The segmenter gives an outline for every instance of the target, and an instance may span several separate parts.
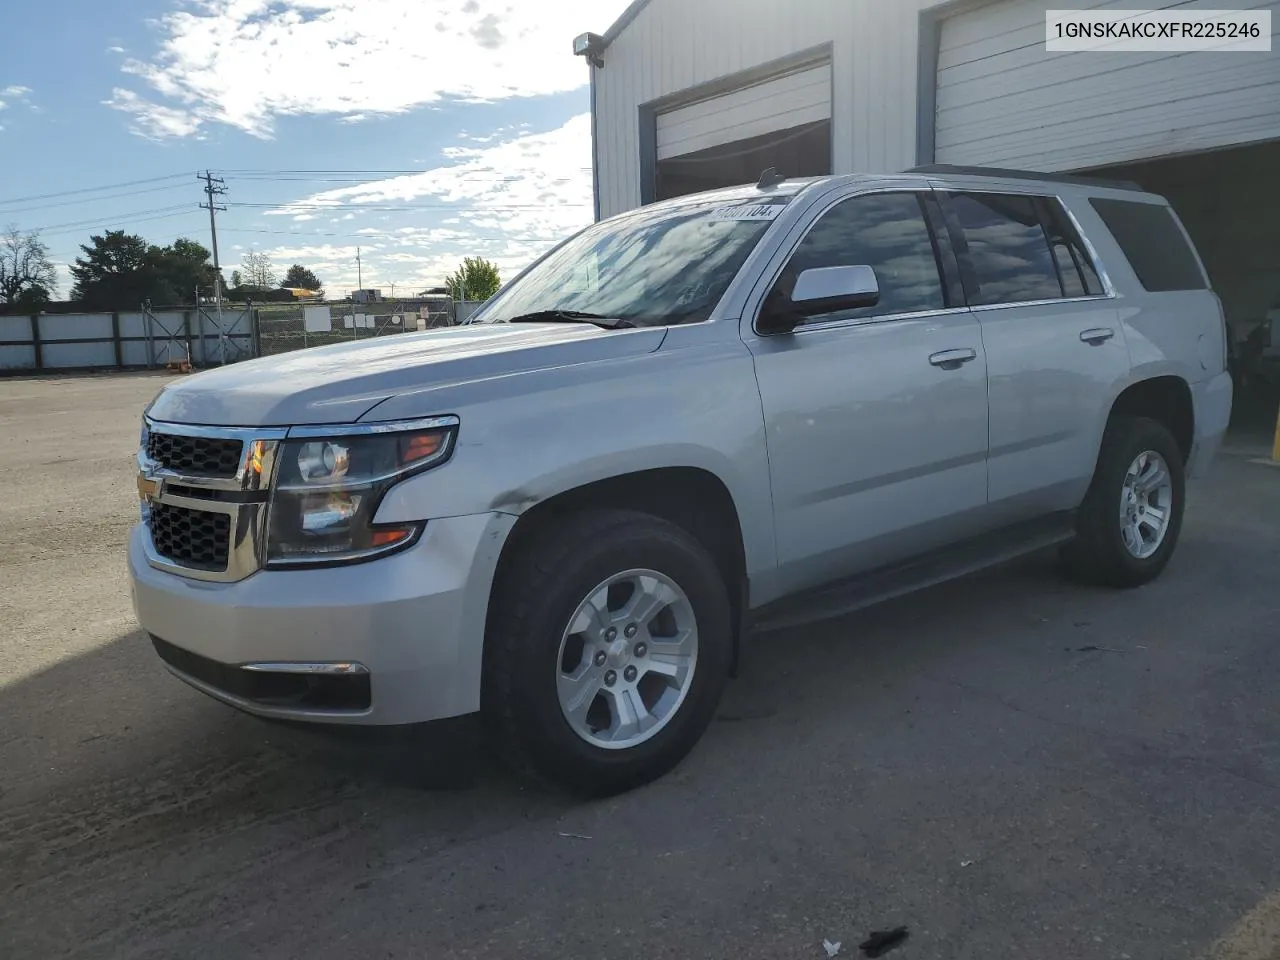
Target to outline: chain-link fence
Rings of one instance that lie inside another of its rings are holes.
[[[272,355],[304,348],[449,326],[473,312],[476,305],[457,303],[446,298],[406,298],[395,300],[362,303],[347,301],[331,303],[267,304],[257,308],[259,355]]]

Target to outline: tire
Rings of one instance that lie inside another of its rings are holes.
[[[1180,535],[1185,501],[1184,457],[1174,437],[1165,425],[1148,418],[1124,417],[1113,420],[1106,430],[1092,483],[1077,516],[1076,537],[1062,548],[1065,571],[1076,580],[1118,588],[1133,588],[1149,583],[1161,574],[1174,553]],[[1142,488],[1151,486],[1159,466],[1163,466],[1168,482],[1144,493]],[[1157,535],[1151,511],[1164,511],[1165,523],[1162,534]]]
[[[650,515],[626,510],[592,509],[565,518],[533,539],[503,569],[492,600],[485,644],[482,710],[500,756],[520,771],[583,795],[608,797],[662,777],[689,753],[712,719],[730,671],[733,649],[731,607],[724,579],[708,551],[684,529]],[[627,703],[638,717],[637,702],[644,706],[650,727],[629,723]],[[634,622],[624,615],[642,601],[658,613],[640,612]],[[594,596],[604,613],[592,618],[585,603]]]

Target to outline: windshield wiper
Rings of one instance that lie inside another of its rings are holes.
[[[612,330],[635,327],[635,323],[625,318],[609,317],[593,313],[570,310],[544,310],[511,318],[506,322],[513,323],[559,322],[578,322],[591,323]]]

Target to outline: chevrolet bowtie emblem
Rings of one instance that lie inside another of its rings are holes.
[[[142,501],[151,501],[158,497],[160,492],[160,482],[140,472],[137,478],[137,484],[139,496]]]

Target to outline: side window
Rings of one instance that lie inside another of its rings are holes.
[[[800,273],[808,269],[836,266],[870,265],[875,271],[881,294],[878,306],[847,311],[811,318],[810,323],[940,309],[946,306],[932,237],[917,193],[901,192],[854,197],[835,205],[815,223],[793,254],[771,295],[788,294]]]
[[[972,305],[989,305],[1062,298],[1063,289],[1045,231],[1032,196],[974,193],[947,194],[945,201],[967,244],[969,262],[976,287],[969,298]]]
[[[1037,198],[1053,255],[1061,278],[1064,293],[1066,297],[1097,296],[1105,292],[1093,262],[1085,246],[1059,201],[1055,198]]]
[[[1089,201],[1118,243],[1142,285],[1149,292],[1205,290],[1208,285],[1192,250],[1168,207],[1162,204],[1095,198]]]

